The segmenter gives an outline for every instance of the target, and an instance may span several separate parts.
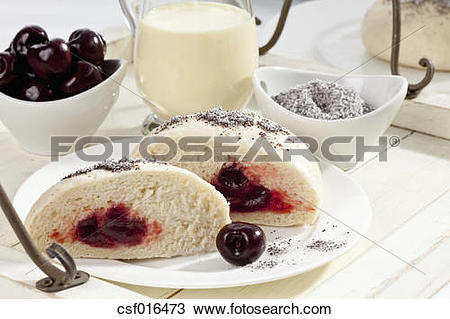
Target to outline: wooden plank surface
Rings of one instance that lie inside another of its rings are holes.
[[[54,297],[47,294],[43,293],[35,289],[31,285],[26,285],[19,281],[17,281],[2,275],[0,275],[0,298],[3,299],[13,298],[22,299],[46,299]]]
[[[434,299],[450,299],[450,280],[449,280],[435,292],[432,294],[431,298]]]
[[[307,296],[313,298],[329,298],[392,297],[403,298],[428,297],[450,278],[450,259],[448,255],[450,244],[450,192],[446,193],[428,205],[402,226],[382,241],[379,244],[410,263],[410,266],[386,253],[378,247],[373,246],[356,261],[312,291]]]

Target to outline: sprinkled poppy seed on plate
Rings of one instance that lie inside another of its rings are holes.
[[[315,250],[323,252],[328,252],[342,248],[346,245],[346,242],[339,242],[339,243],[329,240],[316,240],[306,246],[308,249]]]
[[[272,97],[272,99],[283,107],[290,111],[303,116],[316,119],[327,120],[347,119],[361,116],[374,110],[373,106],[364,101],[354,89],[342,86],[334,82],[330,82],[319,80],[315,80],[302,84],[282,92]]]

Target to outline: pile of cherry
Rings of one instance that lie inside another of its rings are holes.
[[[98,33],[88,29],[80,29],[73,32],[67,41],[57,38],[49,40],[46,32],[40,26],[26,26],[19,31],[12,41],[10,45],[4,52],[0,52],[0,91],[12,97],[28,101],[48,101],[60,99],[78,94],[95,86],[104,80],[103,72],[101,68],[106,52],[106,44],[102,36]]]

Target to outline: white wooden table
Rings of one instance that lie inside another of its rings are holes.
[[[347,173],[367,191],[373,210],[373,221],[367,237],[397,255],[423,272],[419,272],[364,238],[352,250],[329,264],[307,273],[286,279],[269,283],[235,288],[198,290],[165,289],[108,282],[94,278],[87,285],[57,294],[44,294],[34,289],[30,278],[24,283],[18,281],[24,275],[20,268],[4,266],[17,261],[24,268],[32,267],[5,218],[0,213],[0,297],[49,298],[77,297],[81,298],[104,297],[136,297],[142,295],[157,298],[336,298],[382,297],[397,298],[431,297],[448,290],[450,272],[450,141],[392,126],[385,134],[399,136],[402,140],[400,146],[388,149],[388,162],[381,162],[375,157],[370,157]],[[31,155],[21,149],[4,126],[0,125],[0,179],[11,199],[23,181],[35,171],[49,162],[48,158]],[[149,110],[134,94],[122,88],[119,100],[99,130],[98,134],[138,134],[141,122]],[[136,92],[131,67],[123,85]],[[37,272],[37,279],[43,275]]]

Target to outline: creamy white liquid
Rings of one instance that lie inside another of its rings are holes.
[[[137,39],[135,61],[137,83],[143,97],[155,107],[157,113],[163,117],[196,112],[220,105],[228,109],[239,109],[246,105],[252,94],[252,75],[258,64],[258,53],[255,22],[247,11],[234,6],[216,3],[194,2],[187,2],[158,7],[148,12],[140,22]]]

